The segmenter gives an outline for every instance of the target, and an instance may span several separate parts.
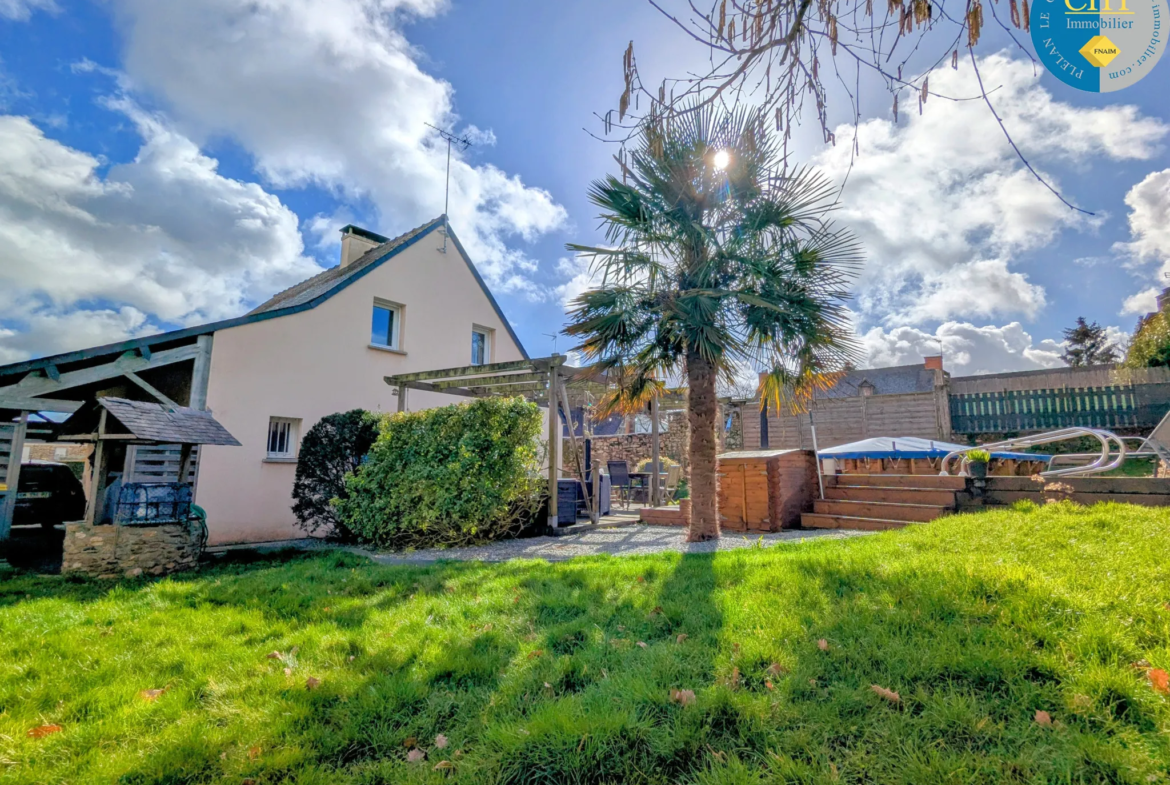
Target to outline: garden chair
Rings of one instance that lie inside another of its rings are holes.
[[[672,465],[667,467],[667,474],[664,488],[666,501],[673,502],[682,474],[682,467],[677,465]]]
[[[611,488],[619,490],[619,497],[622,501],[625,509],[629,510],[629,501],[633,486],[629,471],[628,463],[624,460],[620,461],[607,461],[607,466],[611,481]]]

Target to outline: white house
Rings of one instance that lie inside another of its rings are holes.
[[[356,408],[387,412],[398,410],[397,390],[383,383],[384,376],[443,368],[528,359],[527,353],[444,216],[393,239],[351,226],[344,228],[340,264],[282,292],[242,317],[144,338],[0,367],[0,423],[16,412],[73,410],[88,396],[122,396],[206,408],[243,446],[203,448],[196,463],[196,502],[207,510],[211,544],[259,542],[303,536],[291,511],[291,496],[301,436],[324,415]],[[127,447],[111,456],[107,471],[123,471],[128,481],[175,476],[178,461],[163,451]],[[415,411],[462,399],[410,389],[405,407]]]

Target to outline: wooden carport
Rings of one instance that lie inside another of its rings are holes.
[[[28,440],[57,441],[59,429],[40,413],[72,414],[104,397],[119,397],[154,402],[173,409],[206,410],[214,325],[183,330],[12,364],[0,367],[0,550],[9,538],[19,482],[23,446]]]

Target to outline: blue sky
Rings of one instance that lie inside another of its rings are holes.
[[[390,0],[0,0],[0,363],[232,315],[337,259],[336,229],[349,222],[394,235],[442,212],[443,150],[425,128],[427,122],[468,131],[479,142],[455,163],[451,219],[532,355],[547,354],[564,319],[564,300],[587,284],[587,272],[563,250],[565,242],[597,240],[595,211],[584,198],[588,182],[612,169],[612,149],[587,135],[621,92],[620,53],[632,38],[648,75],[675,75],[702,65],[702,53],[645,3],[630,0],[585,2]],[[895,125],[885,89],[864,82],[858,158],[848,167],[849,127],[838,128],[838,147],[821,146],[811,121],[797,136],[796,156],[840,180],[850,170],[839,217],[857,231],[868,251],[853,310],[871,364],[914,362],[942,347],[952,373],[1014,370],[1057,363],[1059,332],[1081,315],[1128,333],[1170,267],[1170,71],[1164,62],[1138,86],[1108,95],[1081,94],[1041,71],[989,30],[978,50],[994,100],[1028,158],[1093,218],[1062,207],[1025,173],[981,104],[930,100],[923,115],[903,109]],[[969,95],[972,75],[966,66],[931,76],[937,91]],[[849,121],[842,95],[834,94],[834,124]]]

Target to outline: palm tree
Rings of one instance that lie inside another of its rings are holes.
[[[784,174],[779,142],[767,129],[764,116],[755,109],[723,110],[710,106],[644,119],[629,153],[618,158],[622,175],[593,182],[588,196],[602,211],[607,247],[569,244],[568,249],[591,258],[602,285],[579,296],[572,304],[566,333],[581,339],[577,348],[618,383],[605,408],[641,407],[671,380],[686,380],[689,428],[689,484],[692,502],[688,541],[715,539],[720,533],[717,499],[717,382],[746,367],[765,372],[760,385],[761,400],[800,411],[817,388],[825,388],[857,356],[847,311],[848,287],[863,257],[853,235],[833,227],[825,216],[835,203],[833,185],[807,169]]]

